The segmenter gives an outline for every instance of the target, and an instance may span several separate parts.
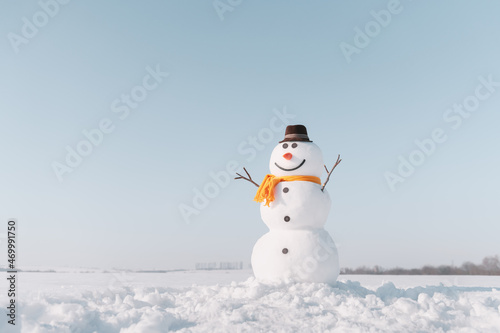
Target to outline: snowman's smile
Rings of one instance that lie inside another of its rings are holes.
[[[282,167],[275,162],[275,165],[280,169],[284,171],[292,171],[296,170],[302,166],[305,162],[306,160],[304,159],[297,167],[288,169]]]

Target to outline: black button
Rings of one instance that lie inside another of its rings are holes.
[[[284,193],[288,193],[289,192],[289,188],[288,187],[284,187],[283,190]]]
[[[289,222],[290,221],[290,217],[289,216],[285,216],[284,218],[285,222]]]
[[[292,146],[292,148],[296,148],[298,146],[297,143],[293,143]]]
[[[288,249],[287,248],[283,248],[282,252],[283,254],[287,254],[288,253]]]
[[[288,144],[286,143],[285,143],[281,146],[285,149],[288,148]]]

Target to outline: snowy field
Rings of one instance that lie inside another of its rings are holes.
[[[185,271],[162,273],[82,272],[70,271],[53,273],[26,272],[18,274],[18,320],[23,332],[298,332],[500,332],[500,277],[472,276],[393,276],[341,275],[336,286],[308,283],[283,285],[263,285],[254,280],[251,270],[223,271]],[[11,325],[7,324],[5,291],[8,286],[2,281],[0,332],[9,332]]]

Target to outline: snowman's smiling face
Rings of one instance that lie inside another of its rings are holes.
[[[321,151],[317,145],[311,142],[299,141],[289,141],[278,144],[274,149],[271,155],[270,166],[271,173],[277,176],[303,175],[320,177],[323,171],[323,157]]]

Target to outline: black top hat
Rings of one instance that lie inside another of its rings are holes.
[[[290,125],[286,127],[285,136],[285,138],[281,141],[279,142],[294,141],[301,141],[312,142],[309,138],[308,136],[306,127],[303,125]]]

